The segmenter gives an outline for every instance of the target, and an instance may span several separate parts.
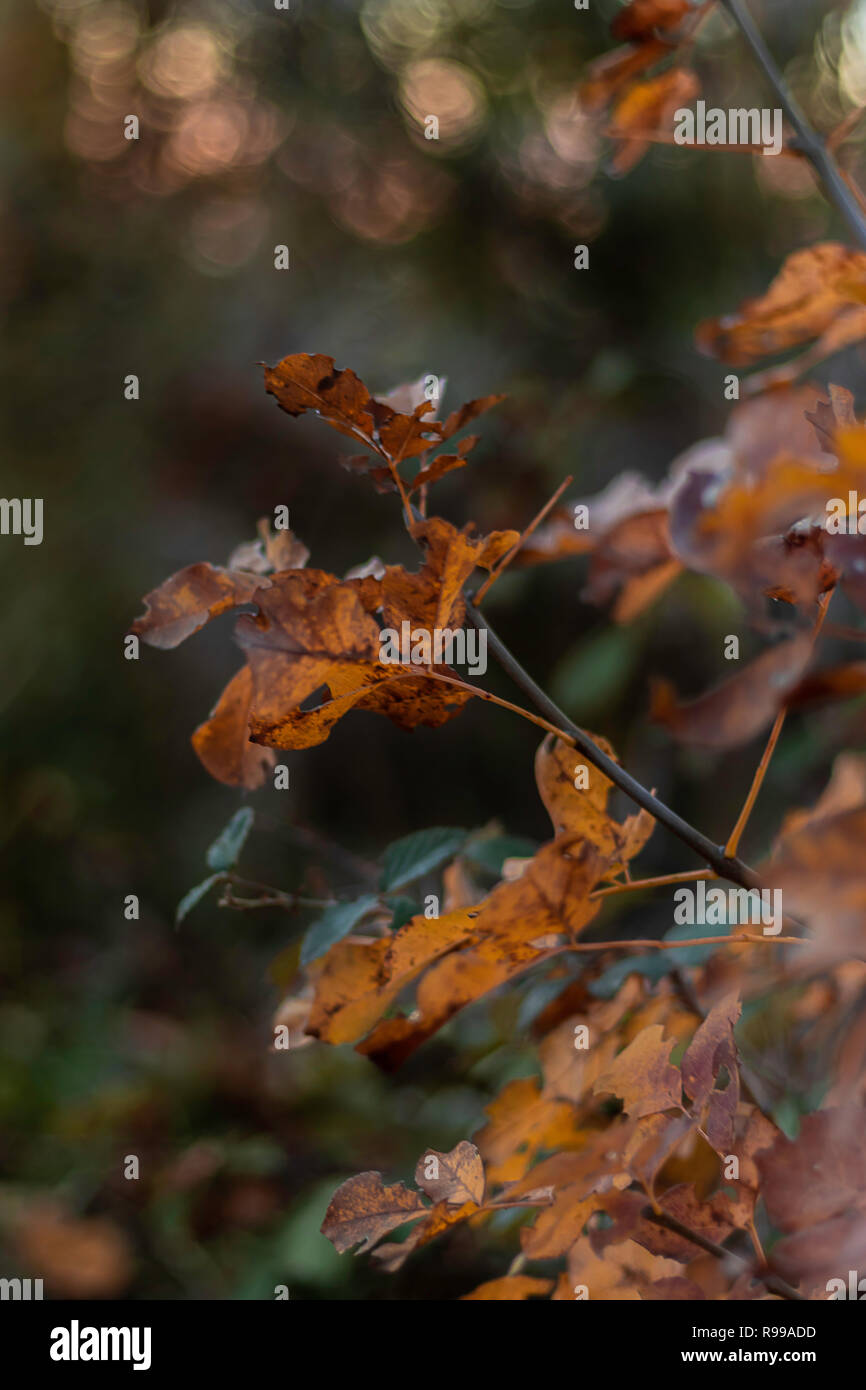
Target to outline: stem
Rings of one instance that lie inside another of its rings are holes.
[[[646,1206],[641,1214],[647,1221],[670,1230],[693,1243],[716,1258],[723,1261],[735,1260],[753,1273],[755,1277],[765,1284],[768,1290],[787,1300],[807,1301],[804,1295],[778,1276],[767,1270],[754,1270],[749,1263],[741,1256],[712,1241],[701,1233],[693,1231],[673,1216],[663,1211],[655,1212],[651,1206]]]
[[[633,880],[623,883],[619,883],[598,890],[591,894],[591,899],[678,883],[702,880],[712,880],[716,878],[716,874],[710,870],[698,870],[673,873],[648,879]]]
[[[740,815],[725,847],[725,853],[729,856],[736,855],[741,837],[747,825],[753,808],[758,796],[784,724],[787,710],[784,705],[777,714],[765,748]],[[821,631],[834,590],[830,589],[818,600],[818,613],[812,632],[811,649],[813,653]]]
[[[808,938],[793,936],[761,936],[744,932],[740,932],[732,935],[701,937],[688,940],[669,941],[654,939],[608,940],[610,941],[570,943],[563,947],[555,948],[555,952],[589,952],[613,949],[664,950],[681,950],[692,947],[713,946],[718,948],[731,944],[808,944]]]
[[[563,481],[555,492],[526,528],[513,546],[491,572],[474,597],[475,605],[479,605],[486,594],[521,548],[527,539],[544,519],[566,489],[573,481],[571,474]]]
[[[565,734],[581,754],[632,800],[647,811],[689,847],[716,872],[718,876],[750,889],[760,887],[761,879],[751,868],[737,858],[727,856],[723,846],[718,846],[662,802],[599,748],[590,737],[568,718],[524,669],[470,601],[466,601],[466,616],[479,631],[486,631],[488,647],[500,665],[552,725],[559,736]]]
[[[784,706],[778,712],[761,759],[755,774],[748,794],[737,821],[725,847],[726,855],[736,855],[740,840],[748,822],[762,785],[788,712]]]
[[[866,251],[866,219],[854,195],[842,176],[838,166],[820,136],[813,129],[788,89],[784,76],[776,63],[743,0],[722,0],[746,40],[757,62],[775,91],[780,104],[796,134],[800,150],[812,165],[823,183],[827,194],[845,220],[860,248]]]

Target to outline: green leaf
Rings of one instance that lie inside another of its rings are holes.
[[[305,936],[301,953],[301,964],[305,966],[327,952],[330,947],[348,935],[355,926],[379,901],[377,895],[368,895],[352,902],[340,903],[325,910],[321,917],[310,927]]]
[[[392,908],[393,912],[390,928],[392,932],[397,930],[404,925],[414,916],[422,912],[422,906],[413,899],[407,897],[399,896],[390,901],[388,905]]]
[[[537,842],[521,837],[503,835],[481,840],[470,841],[463,852],[465,858],[494,874],[501,875],[503,863],[506,859],[532,857],[538,849]]]
[[[194,907],[203,899],[214,884],[223,881],[225,877],[224,873],[215,873],[196,885],[185,894],[178,905],[175,916],[175,921],[178,926]]]
[[[394,843],[385,850],[381,883],[383,891],[389,891],[407,884],[438,867],[450,859],[461,849],[467,838],[468,832],[461,829],[434,827],[408,836]]]
[[[241,807],[232,817],[221,833],[208,849],[206,855],[206,864],[212,869],[219,871],[231,869],[236,863],[253,822],[255,812],[249,807]]]
[[[635,639],[628,627],[611,627],[575,645],[555,668],[551,678],[551,692],[553,699],[575,717],[582,719],[610,711],[622,697],[636,661]]]

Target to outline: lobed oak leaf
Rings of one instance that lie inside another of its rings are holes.
[[[699,1247],[685,1237],[650,1220],[647,1210],[646,1193],[631,1191],[612,1191],[602,1198],[601,1207],[610,1222],[604,1227],[594,1227],[589,1234],[592,1247],[600,1255],[609,1245],[619,1244],[628,1238],[641,1245],[652,1254],[688,1264],[699,1254]],[[718,1243],[722,1243],[735,1229],[729,1197],[719,1191],[706,1201],[699,1198],[693,1185],[682,1184],[664,1191],[657,1200],[661,1212],[677,1219],[680,1223]]]
[[[358,1245],[357,1254],[368,1251],[390,1231],[428,1214],[431,1209],[419,1193],[411,1191],[401,1183],[386,1187],[379,1172],[368,1171],[349,1179],[338,1188],[330,1202],[321,1229],[340,1254]]]
[[[454,1149],[445,1154],[431,1149],[424,1152],[416,1165],[415,1182],[435,1203],[443,1201],[450,1205],[461,1205],[470,1201],[480,1207],[484,1201],[486,1183],[483,1160],[475,1145],[462,1140]]]
[[[334,359],[325,355],[300,353],[285,357],[274,367],[264,366],[265,390],[275,397],[282,410],[296,417],[308,411],[314,411],[339,431],[350,436],[372,438],[375,426],[370,393],[363,383],[350,369],[336,369]]]
[[[449,414],[441,428],[441,438],[446,441],[473,420],[506,399],[505,394],[493,394],[469,401]]]
[[[421,468],[406,490],[410,496],[420,487],[431,484],[447,474],[466,465],[466,458],[456,454],[451,455],[440,454],[430,464]]]
[[[643,1030],[617,1057],[610,1068],[597,1079],[593,1088],[596,1094],[612,1093],[621,1098],[625,1112],[636,1119],[670,1109],[680,1108],[682,1086],[679,1070],[668,1061],[676,1039],[664,1039],[662,1025],[653,1025]]]

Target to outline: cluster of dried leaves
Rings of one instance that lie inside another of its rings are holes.
[[[772,984],[774,941],[726,928],[691,941],[606,942],[597,932],[607,898],[643,886],[629,870],[657,824],[646,808],[622,821],[610,812],[608,777],[582,764],[568,735],[550,732],[538,750],[535,773],[553,834],[535,853],[506,860],[489,892],[478,887],[457,844],[415,866],[418,874],[444,864],[444,913],[436,918],[372,897],[347,905],[310,950],[278,1015],[297,1043],[350,1044],[387,1071],[396,1069],[461,1010],[532,969],[545,981],[545,996],[531,1020],[539,1074],[510,1082],[488,1107],[484,1128],[451,1151],[421,1154],[413,1188],[364,1172],[337,1190],[322,1228],[341,1252],[356,1246],[393,1271],[415,1250],[464,1222],[478,1228],[505,1210],[519,1228],[520,1252],[508,1272],[465,1296],[472,1299],[718,1299],[825,1298],[828,1280],[866,1266],[866,1199],[863,1002],[866,996],[866,894],[861,847],[866,826],[866,758],[844,753],[816,806],[789,814],[759,881],[782,889],[800,941],[786,962],[792,1037],[823,1049],[835,1082],[793,1140],[783,1133],[756,1077],[741,1064],[735,1033],[743,1001]],[[577,530],[571,508],[554,512],[529,536],[510,531],[478,536],[428,512],[429,489],[446,474],[466,466],[477,437],[453,438],[501,398],[476,399],[439,421],[419,382],[380,397],[327,356],[296,354],[265,370],[265,387],[293,417],[311,410],[362,451],[341,460],[383,492],[395,492],[423,557],[416,571],[371,560],[342,577],[308,567],[308,551],[297,538],[260,524],[260,538],[236,550],[226,565],[192,564],[151,593],[133,630],[155,647],[174,647],[215,617],[236,610],[235,638],[245,661],[192,741],[208,772],[228,785],[257,788],[280,750],[318,745],[352,709],[382,713],[403,729],[447,723],[473,698],[493,698],[442,666],[393,667],[380,661],[381,628],[458,629],[466,619],[465,587],[475,571],[589,556],[587,596],[627,623],[661,598],[684,569],[731,585],[759,628],[768,597],[788,605],[780,636],[732,677],[685,704],[663,683],[652,694],[652,715],[678,740],[725,751],[774,726],[768,756],[788,707],[866,692],[866,662],[820,667],[818,636],[834,589],[866,610],[866,536],[827,533],[827,501],[866,495],[866,433],[848,391],[800,384],[804,370],[866,335],[866,255],[829,242],[792,254],[765,294],[697,330],[698,347],[732,366],[755,366],[794,350],[800,355],[750,377],[747,398],[732,409],[725,435],[690,448],[658,486],[630,473],[588,503],[589,527]],[[587,106],[611,110],[618,169],[630,167],[647,148],[648,134],[698,90],[685,56],[702,13],[684,0],[632,0],[613,26],[625,46],[595,65],[583,94]],[[769,1264],[758,1226],[774,1240]]]

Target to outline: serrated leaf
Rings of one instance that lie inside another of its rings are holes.
[[[385,852],[381,884],[383,891],[390,891],[409,883],[440,866],[459,852],[468,837],[464,829],[435,827],[414,833],[392,844]]]
[[[214,884],[224,880],[225,875],[221,873],[215,873],[196,885],[186,893],[179,903],[175,915],[175,921],[178,926],[196,905],[203,899]]]
[[[254,810],[249,807],[243,807],[236,811],[220,834],[206,851],[206,862],[209,867],[217,871],[224,871],[233,867],[237,861],[254,819]]]
[[[305,966],[326,953],[331,947],[350,933],[355,926],[379,901],[376,895],[367,895],[357,900],[339,904],[327,909],[317,921],[311,926],[306,934],[301,952],[301,964]]]

